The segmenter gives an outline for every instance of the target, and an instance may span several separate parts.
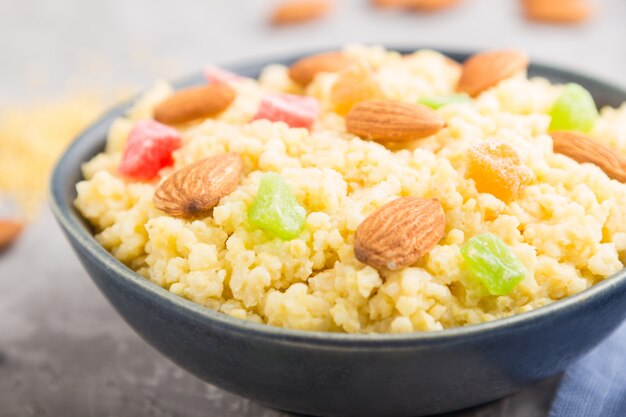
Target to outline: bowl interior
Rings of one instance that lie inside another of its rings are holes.
[[[509,331],[556,312],[569,310],[607,291],[617,291],[617,287],[626,288],[626,268],[581,293],[528,312],[485,323],[438,331],[403,334],[379,334],[367,335],[291,330],[237,319],[201,306],[176,295],[142,277],[117,260],[95,241],[92,228],[73,206],[76,195],[75,184],[82,179],[81,165],[104,149],[108,128],[115,119],[123,115],[133,103],[134,99],[112,109],[79,136],[66,151],[57,164],[52,175],[49,200],[52,211],[66,233],[75,241],[115,273],[115,279],[128,280],[161,299],[163,304],[173,308],[179,308],[201,320],[208,320],[217,325],[227,327],[232,331],[254,332],[263,335],[310,343],[360,345],[396,346],[418,342],[426,344],[435,343],[443,339],[478,337],[485,332],[505,329]],[[544,77],[555,83],[577,82],[591,92],[599,108],[606,106],[616,107],[626,101],[626,91],[598,80],[579,74],[540,64],[530,64],[529,75]],[[250,64],[226,66],[231,70],[244,76],[257,77],[264,66],[271,63],[289,64],[299,58],[320,51],[312,51],[306,54],[260,60]],[[178,88],[205,82],[202,74],[197,73],[172,83]],[[472,53],[440,50],[444,54],[460,62],[464,61]],[[402,53],[409,53],[417,49],[392,48]]]

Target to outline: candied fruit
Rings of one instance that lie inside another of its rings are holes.
[[[381,88],[372,71],[366,68],[358,66],[352,66],[340,72],[330,92],[330,101],[335,112],[344,116],[357,104],[363,101],[370,100],[381,99],[385,98]]]
[[[173,165],[173,160],[172,153],[181,146],[181,138],[177,130],[153,120],[144,120],[136,123],[131,130],[127,140],[125,148],[119,168],[119,172],[127,177],[138,180],[148,181],[153,179],[162,168]]]
[[[224,69],[211,65],[206,65],[203,70],[204,76],[208,83],[210,84],[214,83],[218,84],[220,83],[224,84],[232,82],[236,82],[242,80],[244,77],[239,76],[239,75]]]
[[[469,239],[461,248],[461,254],[465,261],[465,264],[471,276],[479,280],[486,288],[491,295],[506,295],[513,291],[515,287],[525,276],[527,272],[523,264],[504,242],[498,236],[491,234],[484,234]]]
[[[420,98],[419,103],[427,106],[435,110],[448,105],[453,104],[458,104],[471,103],[471,98],[466,94],[450,94],[452,95],[433,96],[429,96]]]
[[[550,112],[551,119],[550,130],[572,130],[587,133],[592,130],[598,117],[598,112],[593,98],[587,90],[578,84],[570,83],[565,86],[563,91],[553,106]]]
[[[306,96],[278,93],[280,94],[268,94],[263,97],[258,110],[252,120],[265,119],[275,122],[283,122],[293,128],[305,128],[310,129],[317,118],[319,113],[319,103],[315,98]]]
[[[474,146],[469,150],[469,161],[467,173],[467,177],[473,179],[479,192],[491,194],[503,201],[509,202],[521,193],[529,181],[529,169],[522,164],[516,151],[508,145],[499,141],[490,140]]]
[[[276,173],[264,173],[261,178],[256,198],[250,207],[248,213],[248,219],[252,224],[270,234],[284,240],[290,240],[298,236],[304,227],[306,213],[304,208],[299,204],[288,185],[280,175]]]

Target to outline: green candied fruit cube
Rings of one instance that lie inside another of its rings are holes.
[[[598,117],[598,112],[593,98],[587,90],[578,84],[570,83],[565,86],[563,91],[554,104],[550,112],[551,119],[550,130],[569,130],[578,131],[586,133],[592,130]]]
[[[514,288],[525,276],[527,272],[523,264],[500,238],[492,234],[484,234],[469,239],[461,248],[461,253],[465,261],[467,267],[471,275],[481,281],[491,295],[505,295],[510,293]]]
[[[248,211],[248,219],[254,225],[272,235],[284,240],[290,240],[298,236],[304,227],[306,212],[304,208],[300,205],[291,191],[288,185],[280,175],[272,172],[263,174],[261,177],[257,195]]]
[[[453,94],[451,95],[437,96],[433,96],[423,97],[419,99],[419,103],[427,106],[435,110],[450,104],[462,104],[471,102],[471,98],[466,94]]]

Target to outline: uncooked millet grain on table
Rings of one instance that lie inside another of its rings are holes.
[[[35,103],[16,106],[0,102],[0,206],[14,200],[25,217],[34,217],[45,196],[50,172],[59,156],[68,144],[105,109],[106,101],[101,95],[94,93],[69,93],[56,100],[48,99]]]

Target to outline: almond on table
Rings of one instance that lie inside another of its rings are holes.
[[[462,0],[371,0],[374,6],[385,8],[388,7],[403,8],[424,11],[436,11],[446,9],[457,5]]]
[[[388,100],[369,100],[358,104],[346,115],[346,129],[351,133],[366,139],[389,142],[403,142],[426,137],[435,134],[445,126],[445,122],[438,114],[428,107],[418,104],[412,104]]]
[[[457,87],[457,91],[469,94],[470,96],[475,97],[485,90],[490,88],[522,71],[525,71],[529,63],[529,58],[525,53],[517,50],[495,50],[476,54],[471,57],[463,64],[461,77]]]
[[[528,19],[538,21],[554,23],[578,23],[589,19],[593,15],[594,8],[591,0],[521,0],[526,15]]]
[[[283,0],[274,10],[271,17],[272,24],[280,25],[300,23],[312,20],[318,19],[329,13],[333,5],[333,0]]]
[[[459,4],[462,0],[407,0],[409,4],[408,5],[411,9],[423,11],[437,11],[450,8]]]
[[[234,191],[239,182],[243,166],[241,158],[237,153],[227,153],[206,158],[189,165],[173,173],[157,188],[153,200],[155,207],[172,216],[191,219],[206,217],[214,206],[218,204],[220,199]]]
[[[371,0],[372,5],[382,8],[398,8],[405,7],[407,0]]]
[[[418,197],[404,197],[392,201],[370,214],[359,226],[355,233],[354,252],[358,260],[375,268],[385,270],[397,270],[411,265],[428,253],[444,236],[446,223],[444,210],[440,202],[435,199],[426,199]]]
[[[223,83],[214,83],[204,86],[192,87],[174,92],[171,96],[166,99],[157,106],[154,111],[154,119],[165,124],[179,124],[189,122],[201,118],[213,116],[227,109],[236,97],[235,91]]]
[[[21,233],[24,227],[24,225],[21,221],[9,219],[0,219],[0,252],[7,248],[12,245]]]

